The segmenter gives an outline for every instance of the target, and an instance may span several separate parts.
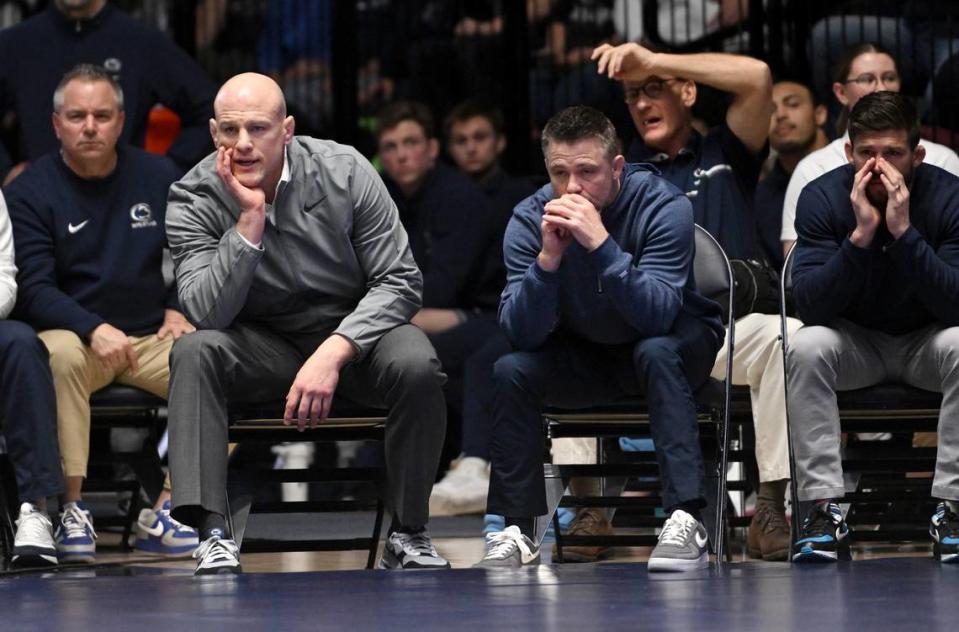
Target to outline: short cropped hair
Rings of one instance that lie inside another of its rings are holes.
[[[571,143],[588,138],[595,138],[599,140],[608,158],[614,158],[619,152],[619,144],[615,128],[611,121],[600,111],[592,107],[580,105],[576,105],[564,109],[551,117],[546,124],[542,132],[541,141],[543,156],[548,159],[548,152],[550,144],[556,142]]]
[[[474,99],[467,99],[454,106],[444,120],[444,132],[446,139],[450,138],[453,125],[478,117],[486,119],[490,124],[497,136],[503,136],[505,128],[502,111],[487,103]]]
[[[62,110],[64,99],[64,92],[66,87],[71,81],[78,80],[89,82],[102,81],[108,83],[113,90],[116,98],[117,107],[119,111],[124,111],[124,100],[122,88],[116,80],[101,66],[90,64],[79,64],[67,72],[58,83],[53,96],[53,110],[58,113]]]
[[[883,132],[893,130],[901,130],[907,133],[909,147],[913,149],[918,145],[920,136],[918,111],[912,99],[902,94],[888,91],[880,91],[863,96],[850,111],[849,136],[851,144],[855,145],[857,137],[865,133]]]
[[[406,121],[412,121],[420,125],[428,139],[436,138],[434,118],[430,110],[425,104],[414,101],[400,101],[385,105],[378,113],[375,131],[375,136],[378,140],[384,132],[393,128]]]

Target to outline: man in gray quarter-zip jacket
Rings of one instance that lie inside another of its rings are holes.
[[[173,515],[200,528],[202,542],[197,551],[197,574],[240,572],[237,548],[225,531],[228,403],[270,401],[286,396],[284,419],[302,428],[324,422],[335,393],[356,402],[390,409],[386,431],[388,499],[394,517],[381,566],[392,568],[442,568],[450,565],[435,552],[426,530],[429,497],[445,432],[444,375],[426,335],[408,322],[421,305],[422,280],[393,202],[372,166],[350,146],[296,136],[280,88],[268,77],[246,72],[227,81],[217,95],[211,130],[217,149],[170,189],[167,229],[183,308],[199,329],[194,339],[173,347],[169,408],[171,476],[175,483]]]

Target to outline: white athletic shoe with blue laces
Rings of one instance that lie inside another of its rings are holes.
[[[82,501],[66,503],[64,510],[60,515],[59,524],[56,529],[55,538],[59,561],[63,563],[95,563],[97,535],[93,527],[92,516]]]

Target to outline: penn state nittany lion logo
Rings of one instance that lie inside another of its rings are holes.
[[[152,217],[152,211],[148,203],[137,203],[131,207],[129,214],[131,219],[131,228],[136,229],[150,227],[154,227],[158,224]]]

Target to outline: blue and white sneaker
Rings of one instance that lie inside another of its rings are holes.
[[[171,501],[167,500],[158,511],[148,508],[141,510],[137,521],[135,546],[136,550],[147,553],[166,556],[176,556],[190,554],[199,544],[198,534],[194,529],[178,522],[170,516]]]
[[[66,563],[95,563],[97,535],[93,527],[92,516],[82,501],[67,503],[64,507],[55,534],[55,539],[58,556],[58,561]]]
[[[934,541],[934,558],[943,563],[959,563],[959,516],[944,502],[940,502],[935,513],[931,519],[929,530],[930,534]]]
[[[826,506],[814,505],[803,522],[799,538],[793,547],[793,562],[834,562],[838,559],[851,560],[851,555],[848,541],[849,529],[844,519],[840,506],[834,502],[829,502]]]

